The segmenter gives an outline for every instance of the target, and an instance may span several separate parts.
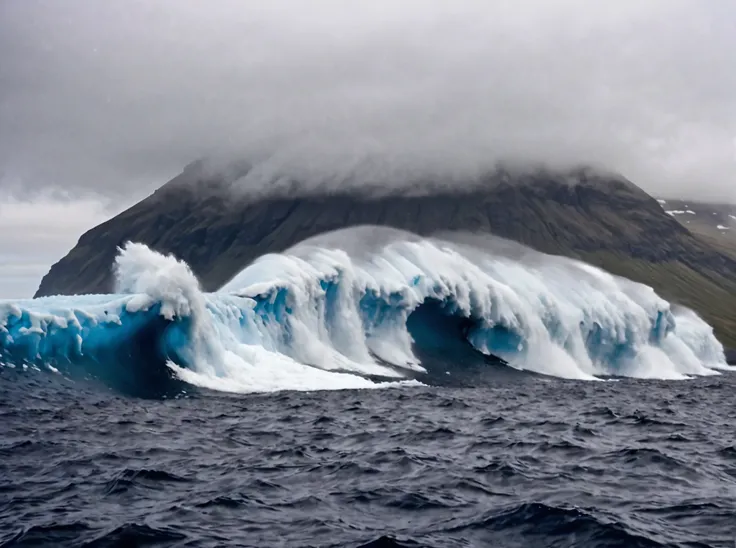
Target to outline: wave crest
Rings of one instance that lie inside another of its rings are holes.
[[[282,254],[266,255],[247,267],[217,293],[203,293],[189,266],[173,257],[161,255],[140,244],[130,243],[121,249],[115,264],[118,294],[109,296],[63,297],[0,303],[0,355],[5,362],[22,360],[42,364],[72,363],[92,354],[101,365],[112,357],[105,350],[147,332],[148,354],[157,356],[151,367],[161,367],[190,383],[222,390],[257,391],[288,389],[361,388],[385,385],[388,380],[429,379],[437,366],[450,370],[469,360],[478,365],[491,358],[519,369],[567,378],[592,379],[607,375],[676,379],[712,374],[726,367],[723,349],[709,326],[690,310],[672,307],[649,287],[619,278],[577,261],[544,255],[507,241],[472,237],[423,238],[393,229],[366,227],[345,230],[309,240]],[[79,344],[75,353],[63,348],[72,337]],[[126,367],[111,360],[107,367]]]
[[[176,317],[199,316],[205,311],[205,298],[200,288],[199,281],[185,262],[177,260],[173,255],[163,255],[152,250],[144,244],[127,242],[119,251],[113,266],[116,293],[138,295],[138,299],[131,299],[125,307],[131,312],[150,307],[154,303],[159,303],[161,315],[170,320]]]

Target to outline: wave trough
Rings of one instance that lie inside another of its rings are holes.
[[[303,242],[285,253],[262,256],[217,292],[204,294],[187,264],[133,242],[120,249],[115,265],[117,294],[45,298],[21,301],[0,301],[0,364],[98,376],[126,390],[153,389],[175,381],[231,392],[372,388],[430,379],[462,366],[464,356],[557,377],[591,380],[613,376],[672,379],[714,374],[727,367],[723,350],[710,327],[692,311],[671,305],[647,286],[616,277],[578,261],[541,254],[507,241],[469,235],[422,238],[406,232],[376,227],[358,227],[325,235]]]

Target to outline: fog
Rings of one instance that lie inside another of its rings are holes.
[[[590,164],[620,173],[658,196],[736,200],[736,8],[728,1],[653,0],[598,3],[587,0],[404,0],[344,1],[158,0],[6,0],[0,4],[0,189],[26,204],[60,190],[71,207],[89,208],[86,200],[99,200],[94,212],[113,212],[145,196],[197,158],[223,155],[255,161],[263,181],[284,172],[336,185],[360,183],[361,176],[394,184],[431,173],[453,184],[500,161],[551,165]]]
[[[264,160],[269,166],[339,179],[361,166],[398,181],[408,171],[471,173],[500,159],[558,164],[590,163],[619,171],[649,191],[669,195],[703,194],[711,198],[731,198],[735,192],[736,58],[736,9],[717,1],[650,0],[599,4],[585,0],[531,1],[297,1],[182,1],[6,0],[0,10],[0,164],[7,178],[21,179],[25,189],[51,186],[125,195],[150,191],[196,158],[225,152]]]

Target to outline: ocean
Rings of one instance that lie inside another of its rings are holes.
[[[491,237],[422,238],[390,229],[363,228],[327,235],[255,261],[217,292],[204,293],[187,264],[134,243],[122,247],[114,265],[116,288],[110,295],[61,296],[0,302],[0,546],[275,546],[320,547],[735,546],[736,452],[733,397],[736,376],[710,326],[693,312],[664,300],[650,288],[569,259],[548,256]]]
[[[60,375],[4,367],[0,371],[0,546],[165,546],[434,547],[527,546],[732,547],[736,536],[736,442],[734,434],[736,376],[730,373],[684,381],[622,380],[601,382],[554,379],[532,374],[508,375],[491,367],[484,383],[474,387],[430,386],[241,395],[194,388],[174,399],[145,399],[123,396],[94,381],[72,381]]]

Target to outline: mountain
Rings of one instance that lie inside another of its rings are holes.
[[[736,257],[736,205],[725,203],[713,203],[679,199],[659,199],[658,201],[666,212],[673,217],[690,231],[700,236],[709,243],[723,252],[732,256]]]
[[[651,285],[663,297],[694,309],[715,327],[717,336],[727,346],[736,346],[736,255],[689,231],[655,199],[624,178],[584,168],[566,171],[539,170],[513,174],[500,169],[457,191],[435,185],[430,193],[383,190],[377,193],[354,190],[306,192],[296,183],[288,193],[249,195],[231,190],[250,168],[245,164],[221,173],[211,172],[197,162],[141,202],[84,234],[73,249],[55,265],[43,279],[35,297],[59,294],[101,293],[114,290],[111,269],[118,246],[129,240],[144,243],[157,251],[174,254],[190,265],[206,290],[216,290],[250,262],[265,253],[282,251],[308,237],[339,228],[368,224],[391,226],[426,235],[454,229],[494,234],[517,241],[544,252],[582,259],[619,275]]]

